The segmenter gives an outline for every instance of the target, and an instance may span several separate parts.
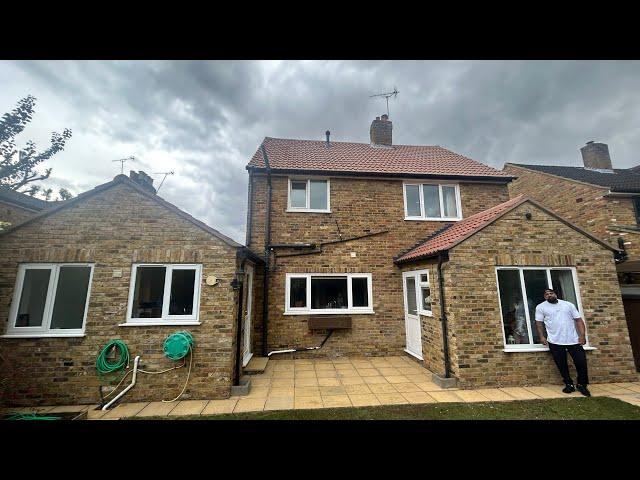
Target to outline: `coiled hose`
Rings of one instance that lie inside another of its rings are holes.
[[[111,374],[128,366],[130,357],[128,348],[122,340],[111,340],[103,347],[96,360],[96,368],[99,375],[106,375]],[[108,359],[108,355],[113,351],[117,348],[120,352],[119,358],[112,362]]]

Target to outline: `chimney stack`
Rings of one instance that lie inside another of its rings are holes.
[[[136,172],[131,169],[129,176],[131,180],[149,192],[155,194],[157,190],[153,186],[153,179],[147,174],[143,171]]]
[[[612,164],[607,144],[601,143],[596,143],[590,140],[585,146],[580,149],[583,159],[584,168],[607,170],[612,170]]]
[[[326,136],[326,147],[329,148],[330,146],[330,131],[328,130],[325,132]]]
[[[372,122],[370,129],[370,139],[372,145],[377,145],[392,146],[392,122],[388,119],[388,115],[384,114],[380,117],[376,117]]]

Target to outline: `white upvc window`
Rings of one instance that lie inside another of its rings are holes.
[[[432,299],[430,279],[430,274],[428,269],[420,270],[405,272],[403,274],[404,282],[408,277],[413,278],[414,284],[418,287],[415,289],[416,295],[416,310],[419,315],[433,316],[432,307]],[[413,305],[412,299],[408,299],[412,303]]]
[[[288,178],[288,206],[287,211],[294,212],[303,212],[330,213],[330,183],[329,179],[306,178]]]
[[[505,351],[545,351],[549,349],[541,343],[537,330],[535,319],[535,307],[544,301],[544,289],[552,288],[557,292],[558,298],[574,304],[586,325],[582,307],[576,271],[575,267],[512,267],[496,267],[496,274],[502,323],[502,328]],[[588,335],[586,349],[594,349],[588,346]]]
[[[199,317],[200,292],[202,269],[201,264],[133,264],[132,269],[126,322],[120,326],[155,325],[197,325]]]
[[[368,273],[351,273],[347,274],[333,273],[304,274],[293,273],[286,274],[285,299],[285,314],[355,314],[359,313],[366,314],[373,314],[372,291],[372,275]]]
[[[451,184],[416,182],[404,182],[403,187],[405,215],[405,220],[453,221],[462,219],[462,215],[459,184]]]
[[[10,309],[8,326],[5,337],[58,337],[83,336],[84,333],[94,265],[89,263],[35,263],[19,265],[12,304]]]

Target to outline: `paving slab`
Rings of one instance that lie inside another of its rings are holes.
[[[323,408],[322,398],[318,395],[319,396],[300,397],[296,396],[294,402],[294,409],[308,409]]]
[[[352,404],[348,395],[332,395],[326,396],[322,395],[322,401],[325,408],[346,407],[351,407]]]
[[[398,385],[403,385],[401,384],[390,384],[376,384],[368,385],[368,387],[372,393],[377,394],[395,394],[399,392],[398,388],[397,390]],[[366,393],[368,392],[363,392]]]
[[[219,414],[232,413],[240,397],[232,397],[228,399],[218,400],[211,400],[202,411],[200,415],[214,415]]]
[[[129,403],[121,404],[110,410],[101,419],[110,419],[130,417],[134,416],[147,406],[149,402],[137,402],[135,403]]]
[[[377,393],[376,396],[382,405],[386,405],[401,404],[406,404],[411,403],[400,393]]]
[[[516,400],[514,397],[503,391],[497,388],[485,388],[481,389],[477,389],[476,391],[486,397],[492,401],[511,401]]]
[[[139,417],[162,416],[167,416],[178,404],[175,402],[151,402],[139,412],[134,416]]]
[[[345,391],[346,391],[348,395],[357,394],[370,394],[374,391],[370,388],[374,386],[373,385],[367,386],[369,385],[360,384],[356,385],[344,385]]]
[[[265,411],[276,410],[285,410],[294,409],[294,397],[268,397],[265,403],[264,408]]]
[[[411,404],[436,403],[438,401],[431,396],[431,395],[425,392],[409,392],[400,394]]]
[[[318,385],[321,387],[326,386],[324,387],[331,386],[340,386],[342,385],[339,379],[337,378],[318,378]]]
[[[204,409],[209,401],[207,400],[184,400],[186,401],[181,401],[170,411],[169,415],[172,416],[195,415],[199,415]]]
[[[465,403],[478,402],[487,402],[491,401],[488,398],[474,390],[460,390],[456,391],[455,395],[461,398]]]
[[[526,400],[539,399],[539,396],[521,387],[504,387],[499,389],[518,400]]]
[[[456,402],[461,402],[464,400],[454,392],[446,391],[432,391],[427,394],[433,397],[436,401],[445,403]]]
[[[238,401],[234,408],[233,413],[259,411],[263,410],[266,402],[266,398],[258,399],[248,399],[240,397]]]
[[[367,406],[380,405],[380,402],[377,397],[373,394],[350,394],[349,397],[353,406]]]
[[[405,382],[407,383],[394,383],[392,384],[398,392],[405,393],[420,392],[424,391],[417,384],[409,382]]]
[[[247,374],[261,373],[265,370],[269,361],[269,357],[259,357],[254,355],[245,367],[243,368],[243,372]]]

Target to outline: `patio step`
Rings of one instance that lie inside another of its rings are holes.
[[[269,357],[261,357],[253,356],[247,365],[243,369],[243,373],[247,375],[253,375],[262,374],[266,367],[269,360]]]

